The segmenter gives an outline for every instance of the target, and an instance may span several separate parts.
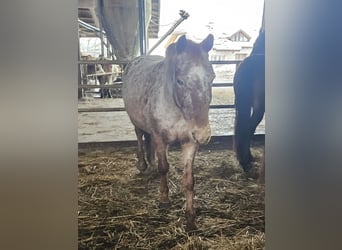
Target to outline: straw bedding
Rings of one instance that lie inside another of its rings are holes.
[[[181,184],[182,174],[182,167],[180,163],[181,152],[178,147],[170,148],[168,157],[170,165],[169,178],[170,199],[172,203],[170,208],[166,210],[158,209],[158,198],[159,180],[157,170],[151,168],[145,173],[140,173],[135,166],[136,162],[136,147],[121,145],[121,146],[103,149],[79,150],[79,174],[78,189],[79,195],[78,212],[79,234],[78,244],[80,249],[247,249],[264,249],[265,244],[264,209],[264,188],[258,184],[258,170],[262,160],[263,145],[254,145],[251,152],[257,157],[252,172],[247,175],[243,173],[237,162],[231,149],[212,146],[207,148],[201,148],[197,154],[194,162],[196,219],[198,230],[190,234],[186,233],[184,229],[184,197]]]

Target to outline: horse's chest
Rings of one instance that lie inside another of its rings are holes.
[[[155,117],[154,125],[156,131],[163,136],[166,140],[170,142],[177,141],[181,141],[185,140],[188,136],[190,129],[191,126],[189,122],[184,119],[180,113],[176,112],[167,112],[162,115]]]

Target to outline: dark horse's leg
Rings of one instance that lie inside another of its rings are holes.
[[[144,131],[136,127],[135,126],[135,130],[137,138],[138,146],[138,150],[137,154],[138,158],[137,168],[142,172],[146,170],[147,166],[147,164],[145,158],[145,152],[144,148],[143,139]]]
[[[265,111],[264,107],[262,108],[253,108],[253,113],[251,117],[250,134],[251,137],[253,137],[256,129],[259,124],[263,118],[264,112]]]
[[[184,168],[183,179],[183,185],[185,194],[186,202],[186,209],[185,213],[186,219],[186,230],[188,231],[192,231],[197,229],[195,222],[195,218],[196,216],[193,203],[194,191],[194,185],[193,166],[194,158],[198,148],[197,144],[192,143],[187,143],[182,145],[183,161]]]
[[[254,87],[253,94],[253,110],[250,121],[250,136],[253,137],[256,129],[259,124],[263,118],[265,111],[265,82],[264,78],[260,78],[264,80],[256,80],[253,84],[253,89]]]
[[[105,85],[104,84],[104,80],[103,76],[99,76],[97,77],[100,85],[101,86]],[[105,98],[105,89],[101,88],[100,91],[100,98]]]
[[[250,128],[251,110],[252,102],[251,91],[243,89],[238,89],[242,87],[238,85],[239,83],[234,83],[235,97],[235,108],[236,112],[235,115],[234,138],[234,149],[238,160],[245,172],[249,171],[251,167],[251,162],[253,159],[250,149],[250,139],[251,141]]]

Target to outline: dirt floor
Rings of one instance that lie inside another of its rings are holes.
[[[136,146],[131,143],[123,142],[103,149],[79,148],[79,181],[78,185],[79,199],[78,209],[79,231],[79,249],[234,249],[264,249],[265,244],[264,207],[264,188],[258,184],[258,172],[263,152],[263,142],[257,142],[251,150],[257,159],[250,174],[244,174],[239,166],[231,149],[231,143],[212,143],[205,147],[201,147],[194,162],[196,219],[198,230],[191,234],[187,234],[184,229],[184,196],[182,190],[181,181],[183,169],[180,163],[181,152],[177,146],[170,147],[168,159],[170,163],[169,180],[170,197],[172,204],[171,208],[164,210],[158,209],[158,198],[159,179],[156,169],[151,169],[142,174],[136,169]]]

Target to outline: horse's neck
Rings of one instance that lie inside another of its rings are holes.
[[[265,47],[262,46],[262,45],[258,45],[254,47],[251,53],[251,55],[264,55],[265,53]]]
[[[161,85],[163,90],[162,91],[163,94],[165,99],[167,99],[167,101],[173,101],[173,86],[175,79],[175,67],[173,62],[168,60],[164,60],[161,64],[160,66],[162,70],[162,74],[160,74],[161,80],[160,78]]]
[[[265,55],[265,38],[259,36],[256,41],[254,45],[252,50],[251,55]]]
[[[164,72],[163,77],[166,77],[162,80],[169,86],[173,84],[170,83],[173,83],[175,79],[175,64],[173,60],[165,58],[165,59],[162,63],[163,70]]]

